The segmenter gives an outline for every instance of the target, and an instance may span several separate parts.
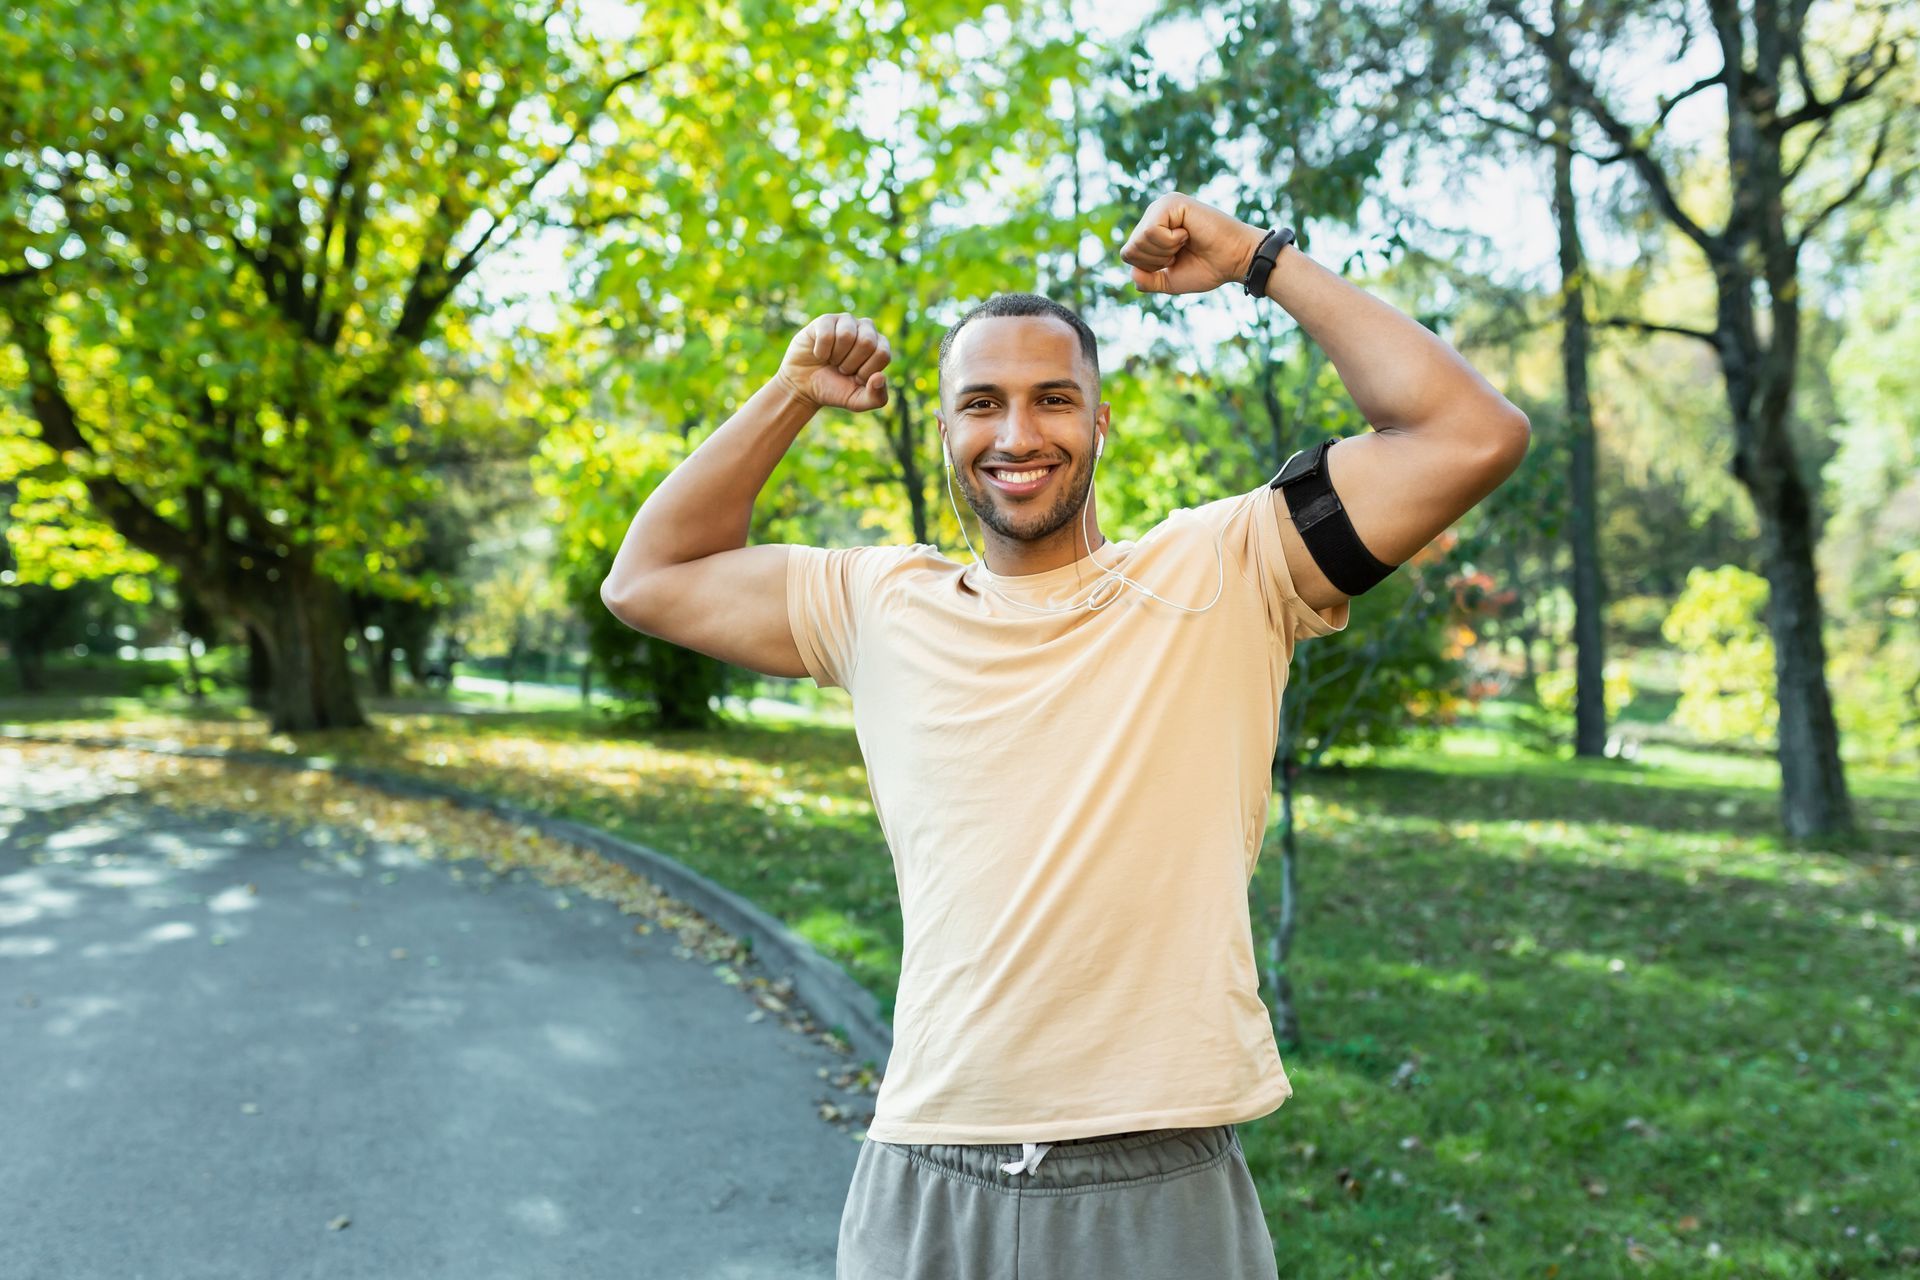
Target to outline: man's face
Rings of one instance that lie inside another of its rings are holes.
[[[1111,407],[1098,401],[1093,372],[1082,354],[1077,334],[1067,322],[1051,316],[989,318],[971,321],[957,334],[942,380],[942,426],[961,491],[983,525],[1009,540],[1038,542],[1079,518],[1090,489],[1096,436],[1106,431]],[[1038,484],[1017,485],[999,478],[1006,473],[1050,467]]]

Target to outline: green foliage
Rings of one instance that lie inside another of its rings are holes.
[[[467,646],[474,656],[506,656],[511,666],[528,652],[550,652],[564,645],[574,618],[560,579],[546,563],[516,559],[501,562],[492,573],[474,586],[472,603],[465,614]]]
[[[1713,569],[1695,568],[1662,627],[1663,636],[1683,654],[1680,675],[1681,696],[1673,718],[1708,740],[1768,740],[1777,729],[1778,707],[1774,695],[1774,648],[1763,618],[1770,590],[1765,579],[1733,565]]]
[[[1372,6],[1360,11],[1328,6],[1304,24],[1291,7],[1254,0],[1172,0],[1159,6],[1107,69],[1116,74],[1120,90],[1102,102],[1096,129],[1114,168],[1112,178],[1128,205],[1138,208],[1166,190],[1197,192],[1218,178],[1233,181],[1238,199],[1220,207],[1250,222],[1298,226],[1308,217],[1341,222],[1355,217],[1400,117],[1418,105],[1418,95],[1397,96],[1387,84],[1338,110],[1347,59],[1373,73],[1396,62],[1396,43],[1410,34],[1392,15]],[[1161,47],[1177,23],[1204,18],[1213,52],[1192,85],[1166,69]]]
[[[752,687],[758,677],[745,670],[627,627],[611,614],[598,599],[597,581],[591,594],[577,587],[569,599],[576,612],[587,620],[588,647],[599,679],[624,699],[616,718],[629,729],[711,729],[723,722],[714,700]]]
[[[1552,758],[1571,759],[1576,726],[1577,673],[1571,666],[1537,673],[1532,690],[1522,689],[1503,709],[1512,733],[1528,751]],[[1610,659],[1603,668],[1603,700],[1607,722],[1611,724],[1632,701],[1634,692],[1628,662]]]
[[[610,429],[603,423],[582,418],[562,425],[550,432],[536,461],[535,482],[540,493],[552,502],[557,519],[553,562],[565,601],[585,627],[589,651],[602,680],[626,699],[623,716],[632,723],[677,728],[711,727],[719,720],[709,701],[751,682],[751,673],[629,628],[607,610],[598,593],[628,526],[643,501],[689,451],[684,441],[668,433]]]
[[[432,471],[416,465],[447,425],[440,386],[395,403],[423,371],[417,357],[435,313],[471,268],[553,146],[553,130],[598,89],[598,70],[510,3],[463,5],[459,19],[397,7],[350,16],[309,2],[262,6],[219,0],[210,6],[145,5],[123,10],[69,2],[35,6],[27,23],[10,27],[8,65],[24,68],[13,105],[23,151],[0,230],[7,257],[41,267],[42,308],[15,307],[15,325],[45,325],[93,467],[122,480],[158,518],[192,539],[192,514],[212,504],[220,522],[245,527],[231,553],[240,561],[306,547],[335,581],[375,590],[393,586],[422,530],[411,509],[434,491]],[[84,468],[71,443],[59,442],[73,475]],[[459,344],[465,331],[455,322],[443,336]]]
[[[1064,120],[1048,103],[1080,90],[1089,71],[1078,42],[1052,34],[1042,20],[1059,5],[951,0],[876,14],[867,5],[833,0],[761,26],[744,14],[704,56],[687,55],[663,74],[690,106],[663,128],[634,128],[615,143],[614,162],[589,186],[580,221],[597,233],[580,247],[597,262],[582,321],[607,326],[605,393],[619,414],[635,410],[646,427],[682,433],[690,447],[772,374],[790,337],[816,315],[840,310],[871,317],[892,348],[890,404],[874,414],[820,414],[780,463],[754,518],[761,539],[831,543],[875,527],[889,540],[959,544],[943,493],[936,423],[938,339],[966,305],[996,291],[1035,288],[1087,232],[1087,212],[1055,213]],[[714,40],[698,17],[648,15],[642,30],[663,47],[704,49]]]
[[[1920,763],[1920,621],[1920,551],[1917,547],[1892,558],[1893,583],[1876,611],[1880,620],[1861,621],[1840,630],[1833,647],[1832,664],[1836,716],[1848,747],[1860,758],[1910,767]]]
[[[580,365],[593,362],[591,403],[574,397],[543,449],[537,484],[555,505],[560,572],[605,677],[653,716],[704,717],[706,699],[747,674],[633,632],[608,614],[597,593],[632,516],[660,481],[772,374],[792,334],[816,315],[840,309],[872,317],[892,346],[890,406],[876,414],[821,413],[779,463],[752,512],[751,540],[776,542],[959,541],[938,490],[937,345],[949,312],[994,290],[1035,287],[1047,257],[1068,252],[1084,230],[1080,220],[1051,213],[1051,181],[1022,167],[1059,144],[1059,114],[1035,108],[1087,73],[1078,44],[1041,31],[1052,5],[948,0],[878,15],[862,4],[831,0],[800,12],[745,9],[714,25],[693,7],[650,6],[639,16],[635,39],[677,52],[609,145],[609,163],[586,181],[576,225],[591,231],[576,247],[596,264],[579,310],[569,316]]]
[[[1570,724],[1575,712],[1577,689],[1577,673],[1571,667],[1539,673],[1536,678],[1536,689],[1541,706],[1553,714],[1567,718]],[[1607,719],[1611,722],[1632,700],[1633,688],[1629,666],[1625,661],[1616,659],[1605,663],[1602,676],[1603,702]]]

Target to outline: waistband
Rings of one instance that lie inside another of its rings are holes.
[[[1038,1143],[952,1144],[878,1144],[905,1157],[917,1168],[945,1177],[1011,1191],[1060,1193],[1177,1176],[1223,1161],[1240,1144],[1235,1126],[1229,1125],[1148,1130]]]

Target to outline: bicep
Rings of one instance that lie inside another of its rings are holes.
[[[724,661],[771,676],[803,677],[809,674],[794,637],[788,614],[788,563],[794,549],[781,543],[748,546],[649,571],[613,598],[603,587],[603,600],[616,617],[634,629]]]
[[[1521,425],[1517,450],[1498,432],[1465,433],[1430,427],[1415,429],[1378,429],[1337,441],[1326,453],[1327,476],[1363,545],[1378,561],[1393,566],[1403,564],[1504,482],[1524,457],[1527,428]],[[1282,522],[1282,539],[1298,595],[1315,608],[1331,607],[1351,598],[1328,581],[1291,520]]]

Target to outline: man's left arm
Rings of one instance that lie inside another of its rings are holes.
[[[1322,266],[1290,243],[1281,250],[1267,278],[1265,296],[1285,309],[1326,353],[1372,431],[1337,441],[1326,453],[1327,476],[1360,540],[1375,558],[1394,567],[1407,560],[1504,482],[1521,464],[1531,439],[1528,419],[1450,346],[1416,320]],[[1179,293],[1238,286],[1267,232],[1177,192],[1154,201],[1120,253],[1143,292]],[[1328,580],[1289,519],[1280,524],[1290,572],[1300,598],[1315,609],[1329,608],[1351,598]]]

